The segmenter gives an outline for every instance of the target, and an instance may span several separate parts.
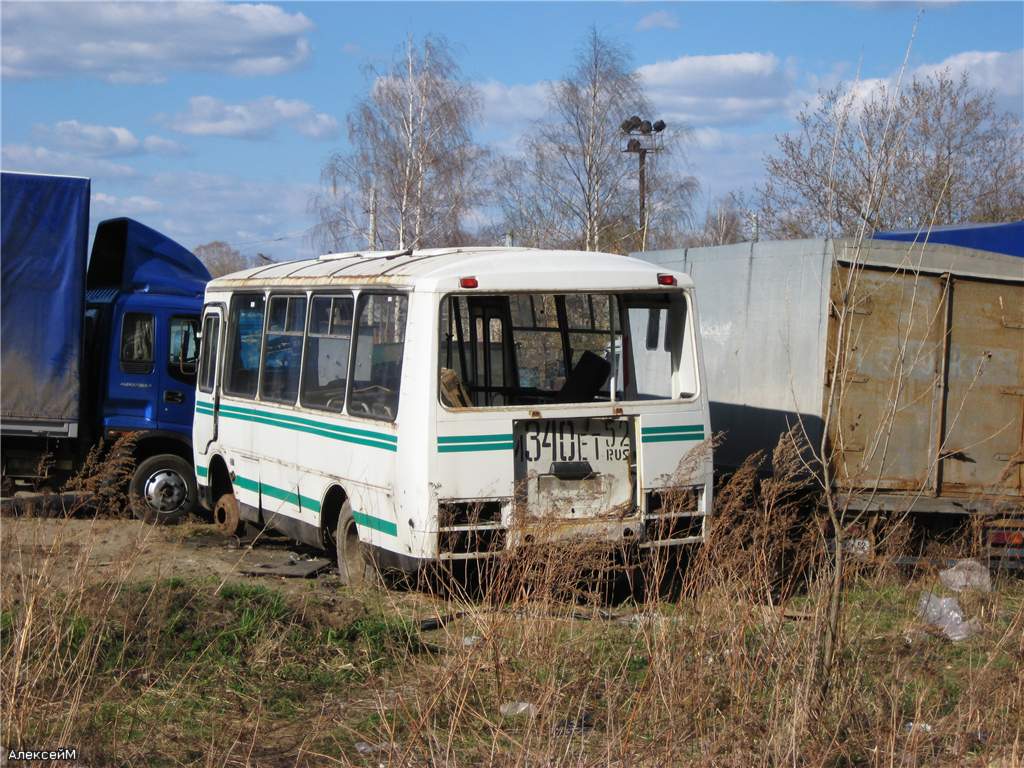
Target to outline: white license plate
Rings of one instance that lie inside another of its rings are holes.
[[[628,461],[630,454],[630,423],[625,419],[545,419],[517,421],[515,427],[515,454],[517,462],[535,465],[539,469],[556,462],[589,462],[596,472],[598,467]]]
[[[518,503],[531,516],[550,516],[579,519],[598,517],[631,504],[633,493],[631,476],[633,429],[630,419],[614,418],[582,418],[578,419],[546,419],[517,421],[514,425],[514,453]]]

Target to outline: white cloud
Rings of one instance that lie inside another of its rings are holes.
[[[97,214],[90,217],[95,220],[119,216],[137,217],[141,215],[151,214],[161,211],[165,206],[159,201],[144,195],[137,195],[117,196],[100,192],[94,192],[91,196],[91,210]]]
[[[109,156],[134,154],[139,151],[141,143],[128,128],[116,126],[106,126],[82,123],[77,120],[58,121],[53,127],[37,126],[35,132],[41,139],[49,140],[67,150],[93,156]]]
[[[296,123],[296,129],[305,136],[315,139],[334,139],[338,134],[338,122],[334,117],[323,113],[318,113]]]
[[[175,131],[186,134],[204,136],[221,136],[254,139],[268,138],[281,123],[290,123],[302,134],[315,139],[332,139],[338,135],[338,124],[336,119],[324,113],[316,113],[310,105],[303,101],[266,97],[242,104],[228,104],[210,95],[190,98],[188,111],[171,116],[163,116],[159,118]]]
[[[784,110],[795,92],[796,73],[771,53],[746,52],[741,53],[707,56],[686,56],[639,67],[637,71],[645,85],[658,114],[668,120],[677,120],[696,125],[734,123],[746,121]]]
[[[994,91],[996,99],[1002,109],[1011,111],[1019,115],[1024,114],[1024,48],[1008,52],[994,51],[969,51],[953,55],[936,64],[928,64],[917,67],[914,71],[915,75],[922,76],[933,75],[946,70],[955,78],[959,78],[963,72],[967,74],[971,83],[978,88]]]
[[[316,189],[314,185],[278,180],[248,180],[229,175],[198,172],[169,172],[158,174],[148,180],[139,193],[162,202],[162,208],[151,224],[188,247],[216,240],[225,240],[249,255],[261,251],[278,260],[305,258],[315,255],[304,236],[311,224],[307,208],[309,197]]]
[[[108,126],[84,123],[74,119],[56,122],[53,126],[39,125],[34,127],[33,133],[43,144],[55,146],[65,151],[88,157],[109,157],[134,155],[145,152],[157,154],[184,154],[185,148],[177,142],[157,135],[150,135],[141,140],[137,138],[131,130],[120,126]]]
[[[302,64],[309,57],[310,47],[306,35],[314,25],[302,13],[289,13],[276,6],[239,3],[191,2],[176,3],[3,3],[0,12],[4,29],[2,48],[2,76],[24,78],[74,75],[90,75],[115,83],[143,83],[164,81],[173,71],[206,71],[242,75],[269,75],[288,71]]]
[[[82,154],[53,150],[45,147],[20,144],[9,144],[2,147],[2,164],[5,169],[28,172],[75,175],[99,178],[129,178],[136,175],[135,170],[129,166],[98,157],[90,157]]]
[[[756,185],[764,181],[764,154],[775,147],[774,135],[769,132],[742,132],[711,127],[696,128],[692,133],[693,145],[688,155],[691,165],[691,172],[700,179],[703,193],[709,201],[736,190],[750,191]]]
[[[1010,52],[988,51],[972,51],[955,54],[939,62],[919,65],[905,73],[901,87],[906,90],[914,78],[923,78],[943,73],[957,80],[965,73],[974,89],[992,92],[998,108],[1024,117],[1024,49]],[[854,80],[843,83],[842,103],[848,105],[854,114],[859,113],[865,105],[885,88],[895,89],[899,73],[893,73],[890,77]],[[809,100],[813,105],[821,102],[816,95]]]
[[[668,11],[660,10],[646,15],[639,20],[635,27],[637,31],[647,31],[655,29],[673,30],[678,28],[679,24],[677,17],[672,13]]]
[[[143,141],[143,146],[146,151],[156,154],[176,155],[188,152],[185,147],[176,141],[155,135],[149,135]]]
[[[510,149],[531,122],[544,116],[547,109],[549,84],[545,82],[510,85],[494,80],[475,83],[482,98],[482,121],[484,131],[498,137],[498,143]]]

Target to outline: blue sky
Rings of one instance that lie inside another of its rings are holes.
[[[795,113],[821,88],[857,77],[875,83],[897,74],[922,5],[895,3],[422,3],[134,4],[2,3],[2,157],[4,169],[87,175],[93,178],[93,222],[114,215],[131,215],[190,246],[218,239],[280,259],[309,256],[307,200],[316,187],[321,163],[333,151],[345,151],[345,114],[368,88],[368,67],[384,68],[408,34],[437,33],[449,38],[466,77],[480,85],[485,113],[475,135],[500,151],[515,151],[517,140],[544,111],[545,82],[562,76],[589,27],[629,48],[659,117],[694,129],[687,153],[688,170],[702,183],[700,206],[733,189],[750,189],[761,179],[761,159],[776,133],[793,129]],[[924,5],[909,62],[911,72],[967,71],[978,86],[995,89],[999,106],[1024,116],[1024,3],[937,3]]]

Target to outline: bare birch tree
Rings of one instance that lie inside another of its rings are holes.
[[[1018,116],[997,110],[992,93],[973,88],[966,74],[956,81],[947,72],[913,80],[903,91],[884,84],[858,99],[856,90],[841,86],[820,95],[819,104],[798,114],[799,131],[778,136],[776,152],[766,158],[767,183],[760,189],[760,218],[768,234],[778,237],[854,234],[863,224],[869,231],[955,223],[1000,221],[1024,217],[1024,141]],[[879,177],[878,158],[887,160]]]
[[[209,271],[212,277],[218,277],[253,266],[252,262],[239,251],[226,242],[218,240],[196,246],[193,250],[194,254],[202,261]]]
[[[479,114],[480,98],[474,86],[461,78],[460,71],[444,38],[427,37],[419,45],[410,37],[388,71],[374,71],[369,92],[348,117],[348,135],[353,151],[331,156],[321,171],[322,188],[309,205],[319,220],[313,234],[317,245],[322,248],[367,247],[421,248],[433,245],[458,244],[466,240],[465,221],[482,192],[483,152],[472,140],[472,127]]]
[[[549,85],[549,115],[532,128],[522,142],[522,156],[499,163],[495,175],[495,194],[507,231],[515,231],[517,241],[523,245],[576,247],[586,250],[628,250],[636,244],[638,208],[635,157],[623,152],[625,143],[619,124],[633,114],[650,114],[651,109],[638,76],[631,68],[628,52],[591,29],[568,76]],[[653,162],[654,154],[648,157],[649,230],[663,220],[674,225],[687,216],[696,181],[671,172],[669,162]],[[667,145],[672,145],[680,134],[667,131]]]
[[[709,207],[705,215],[703,228],[685,241],[688,245],[701,246],[716,246],[742,242],[746,240],[751,217],[742,194],[733,192],[714,201]]]

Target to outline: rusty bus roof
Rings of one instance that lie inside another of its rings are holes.
[[[461,277],[471,276],[477,278],[480,290],[665,290],[657,283],[657,274],[670,272],[639,259],[610,253],[509,247],[471,247],[397,251],[370,251],[328,254],[312,259],[263,265],[214,279],[208,286],[208,290],[285,286],[300,287],[387,285],[408,287],[424,291],[456,290]],[[680,288],[692,288],[692,281],[683,273],[673,272]]]

